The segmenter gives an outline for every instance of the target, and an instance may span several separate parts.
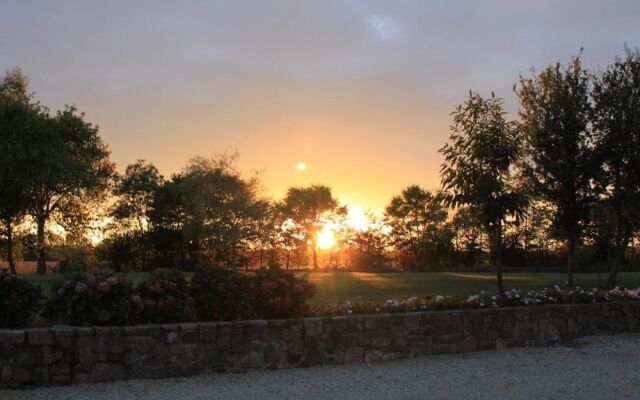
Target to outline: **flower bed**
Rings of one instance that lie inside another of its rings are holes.
[[[424,311],[447,310],[482,309],[504,307],[519,307],[552,304],[574,304],[597,303],[613,301],[640,301],[640,289],[625,289],[617,288],[610,290],[604,290],[595,288],[589,289],[578,287],[567,289],[563,289],[558,286],[549,289],[524,291],[513,289],[506,292],[503,297],[482,291],[478,294],[466,297],[431,295],[420,297],[412,297],[400,300],[390,299],[383,303],[369,301],[349,302],[342,306],[318,310],[318,315],[341,315],[364,314],[397,313]]]

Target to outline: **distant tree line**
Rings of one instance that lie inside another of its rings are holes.
[[[45,272],[45,259],[56,257],[69,266],[103,262],[117,269],[144,270],[157,267],[193,268],[214,262],[232,268],[311,268],[328,267],[375,271],[396,269],[433,271],[446,269],[495,267],[501,293],[503,267],[566,267],[569,286],[576,270],[607,269],[609,286],[615,285],[620,267],[633,261],[640,220],[640,52],[627,49],[625,55],[600,72],[586,71],[577,55],[566,65],[556,63],[529,77],[520,77],[513,88],[519,99],[518,119],[509,120],[501,98],[470,92],[466,100],[453,111],[450,139],[442,149],[441,190],[430,191],[413,184],[392,197],[382,216],[371,215],[369,227],[359,230],[344,223],[348,212],[327,186],[291,187],[280,201],[263,195],[258,177],[244,175],[235,168],[237,154],[225,154],[213,159],[193,158],[183,170],[165,179],[154,165],[142,159],[126,167],[124,174],[117,174],[96,127],[71,105],[53,114],[28,92],[27,77],[18,69],[9,70],[0,84],[0,214],[4,254],[13,271],[16,257],[37,258],[39,272]],[[337,246],[319,251],[319,235],[326,224],[333,226]],[[104,239],[91,245],[86,231],[99,229]]]

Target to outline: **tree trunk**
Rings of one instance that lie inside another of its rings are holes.
[[[573,274],[575,263],[575,255],[576,245],[577,239],[575,235],[571,235],[567,242],[567,247],[568,251],[567,256],[567,281],[566,286],[570,287],[574,286]]]
[[[289,270],[290,266],[290,256],[291,250],[289,249],[287,249],[286,262],[286,269]]]
[[[496,269],[496,274],[498,290],[500,296],[503,296],[505,292],[503,281],[502,260],[502,249],[501,228],[499,228],[494,232],[489,235],[490,249],[490,257],[493,261]]]
[[[7,259],[10,272],[12,275],[16,275],[17,271],[16,270],[16,266],[14,258],[13,249],[13,237],[12,224],[11,220],[6,220],[7,240]]]
[[[231,248],[231,259],[232,269],[235,270],[237,269],[237,257],[236,244],[234,243]]]
[[[37,241],[36,245],[37,249],[37,274],[46,274],[46,258],[45,235],[45,226],[46,220],[43,218],[37,218]]]
[[[318,268],[318,266],[317,251],[316,246],[314,242],[313,251],[313,266],[314,270],[317,270]]]

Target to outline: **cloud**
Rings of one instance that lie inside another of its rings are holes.
[[[374,29],[375,33],[384,41],[391,41],[399,39],[403,36],[403,29],[396,21],[389,17],[377,15],[373,15],[368,18],[367,22],[370,27]]]

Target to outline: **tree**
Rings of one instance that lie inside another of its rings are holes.
[[[30,206],[29,213],[37,223],[37,273],[45,273],[46,225],[53,219],[63,226],[71,227],[80,225],[90,217],[92,203],[102,200],[106,194],[114,175],[114,166],[109,160],[109,150],[98,135],[98,127],[84,120],[84,115],[72,106],[68,106],[54,116],[44,115],[45,127],[35,140],[27,145],[34,161],[30,166],[34,174],[29,187]]]
[[[520,100],[520,116],[525,145],[525,160],[523,171],[532,195],[538,199],[549,203],[555,208],[554,226],[558,236],[566,241],[567,251],[567,285],[572,286],[575,260],[575,252],[581,236],[581,231],[587,218],[590,206],[596,198],[593,182],[597,172],[592,143],[592,134],[588,128],[591,109],[589,99],[589,75],[582,67],[579,56],[573,58],[569,65],[565,67],[558,63],[549,66],[540,73],[529,79],[520,77],[519,85],[513,86]]]
[[[148,229],[149,218],[148,213],[152,206],[155,193],[162,186],[164,179],[157,169],[154,165],[143,160],[137,160],[137,162],[127,166],[124,176],[120,177],[113,193],[119,197],[110,214],[124,225],[124,228],[130,228],[129,223],[134,222],[136,228],[141,235]]]
[[[490,255],[495,264],[499,293],[503,295],[502,268],[503,226],[507,216],[520,214],[526,205],[526,198],[515,189],[512,169],[519,157],[519,141],[516,123],[506,120],[502,99],[494,97],[493,92],[491,98],[485,99],[478,94],[470,91],[467,100],[452,113],[454,123],[451,129],[450,142],[439,150],[444,156],[445,160],[441,167],[442,195],[446,203],[455,207],[470,206],[474,208],[489,239]]]
[[[604,206],[610,210],[611,242],[614,254],[609,258],[610,268],[608,285],[613,288],[616,284],[618,271],[624,259],[625,250],[631,240],[640,228],[640,156],[640,50],[633,51],[626,49],[625,59],[617,59],[604,72],[593,78],[593,110],[592,119],[594,130],[594,141],[598,159],[601,163],[601,173],[597,182],[604,195],[603,200]]]
[[[317,250],[317,243],[318,239],[317,235],[323,224],[323,218],[333,213],[338,214],[344,214],[346,211],[333,196],[330,188],[323,185],[313,185],[306,187],[293,187],[288,190],[281,207],[285,214],[296,224],[301,228],[304,233],[306,241],[309,241],[312,248],[314,269],[318,269]]]
[[[443,246],[447,247],[451,244],[450,235],[445,234],[448,229],[446,225],[447,211],[443,205],[440,198],[416,185],[412,185],[404,189],[400,195],[394,196],[385,211],[385,222],[391,229],[389,233],[390,241],[397,250],[411,254],[412,267],[424,267],[429,260],[430,255],[436,255]]]
[[[171,220],[177,220],[181,227],[184,240],[189,242],[191,254],[195,262],[199,261],[199,252],[213,251],[213,258],[226,263],[233,268],[238,268],[240,253],[254,242],[258,233],[259,223],[268,208],[268,202],[259,196],[259,182],[255,179],[244,179],[233,166],[235,156],[224,156],[218,159],[194,158],[182,173],[174,176],[170,183],[178,204],[180,217],[172,216]]]
[[[14,224],[22,218],[27,210],[28,200],[26,183],[30,176],[30,155],[29,148],[24,144],[34,140],[34,136],[40,125],[40,114],[37,105],[30,104],[29,97],[27,93],[28,80],[21,70],[17,68],[7,72],[0,83],[0,220],[3,224],[7,247],[7,259],[11,273],[16,274],[16,267],[14,257]]]
[[[350,262],[350,267],[358,270],[373,271],[379,271],[389,269],[390,260],[389,253],[390,240],[387,230],[388,229],[381,220],[369,223],[366,229],[358,230],[352,228],[352,232],[347,235],[347,246]],[[370,215],[369,220],[374,221],[374,217]]]

